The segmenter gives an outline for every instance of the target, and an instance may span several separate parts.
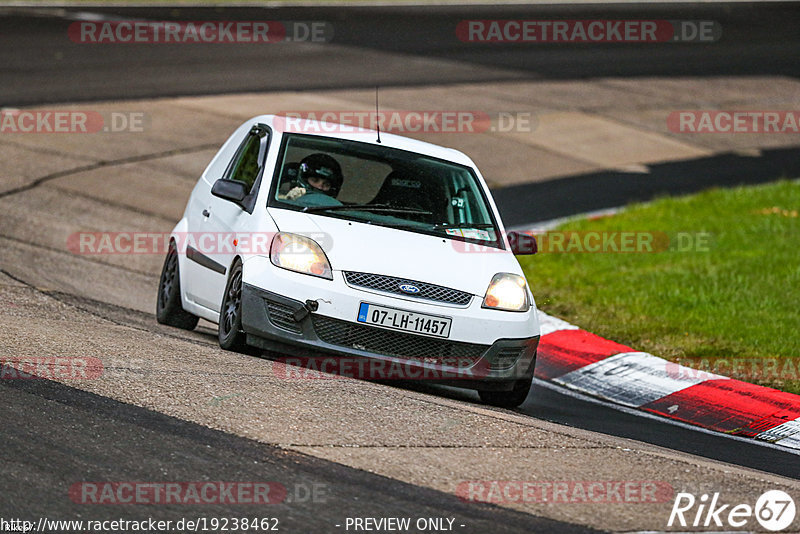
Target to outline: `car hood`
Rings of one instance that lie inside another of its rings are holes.
[[[381,274],[430,283],[461,290],[480,296],[484,295],[493,275],[499,272],[523,274],[517,260],[509,251],[488,247],[480,247],[454,240],[353,221],[283,209],[269,208],[269,212],[280,231],[300,234],[313,239],[323,247],[334,271],[351,271]]]

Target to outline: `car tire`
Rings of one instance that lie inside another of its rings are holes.
[[[488,405],[506,408],[514,408],[522,404],[526,399],[530,391],[532,384],[532,379],[523,379],[515,382],[513,389],[509,391],[479,390],[478,393],[481,400]]]
[[[159,283],[156,311],[156,318],[159,323],[187,330],[193,330],[197,325],[199,318],[183,309],[181,299],[180,277],[178,255],[174,242],[171,242],[163,265]]]
[[[222,349],[238,352],[251,352],[246,342],[246,335],[242,329],[242,264],[238,259],[231,269],[220,310],[218,334],[219,344]]]

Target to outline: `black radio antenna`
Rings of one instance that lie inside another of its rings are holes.
[[[376,118],[377,143],[381,143],[380,134],[380,122],[379,109],[378,90],[378,86],[376,86],[375,91],[375,96]]]

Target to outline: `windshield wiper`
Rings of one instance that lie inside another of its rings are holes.
[[[325,211],[345,211],[349,210],[391,213],[401,213],[423,215],[431,215],[432,213],[428,211],[411,208],[395,207],[384,204],[355,204],[351,205],[323,206],[307,206],[301,210],[305,213],[311,213]]]
[[[433,229],[450,228],[472,228],[479,229],[490,228],[494,228],[494,225],[490,223],[468,223],[441,223],[433,225]]]

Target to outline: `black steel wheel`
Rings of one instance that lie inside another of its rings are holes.
[[[164,262],[160,279],[157,298],[156,317],[159,323],[188,330],[194,329],[199,321],[198,317],[182,309],[178,254],[175,244],[171,242]]]
[[[246,336],[242,328],[242,265],[238,260],[231,269],[229,278],[226,286],[220,311],[218,335],[220,348],[238,352],[249,352],[246,342]]]

